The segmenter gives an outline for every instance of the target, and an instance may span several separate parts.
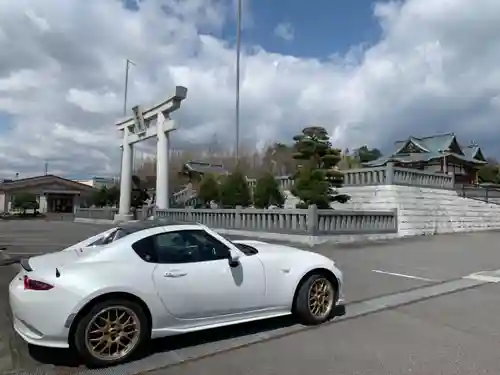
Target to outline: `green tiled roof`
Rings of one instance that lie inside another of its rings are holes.
[[[410,136],[407,140],[395,142],[396,152],[404,146],[410,140],[415,144],[423,149],[428,152],[441,152],[449,148],[455,138],[454,133],[447,133],[439,135],[420,138]]]
[[[475,159],[482,160],[483,156],[480,147],[476,145],[470,145],[466,147],[463,147],[462,149],[463,151],[465,156]]]
[[[447,153],[446,155],[442,153],[415,153],[411,154],[400,154],[394,155],[387,157],[382,157],[378,159],[367,163],[363,164],[368,167],[373,167],[385,165],[388,161],[395,161],[401,163],[426,162],[433,160],[442,158],[445,156],[450,156],[454,157],[459,160],[466,162],[477,164],[481,164],[485,163],[485,162],[462,155],[454,153]]]
[[[461,149],[457,152],[446,152],[453,144],[456,138],[453,132],[434,136],[419,138],[411,136],[407,139],[403,141],[399,141],[395,142],[396,149],[394,155],[383,157],[368,163],[363,164],[370,167],[385,165],[389,161],[394,161],[402,163],[425,162],[441,158],[447,154],[465,162],[477,164],[484,164],[485,162],[481,160],[481,157],[477,158],[481,154],[480,149],[477,145],[471,145],[467,147],[457,146]],[[422,152],[416,153],[399,153],[410,141],[422,150]]]

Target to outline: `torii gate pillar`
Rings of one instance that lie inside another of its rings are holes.
[[[167,209],[169,204],[169,133],[176,129],[174,121],[170,118],[170,114],[180,108],[182,101],[187,97],[187,88],[180,86],[176,86],[175,95],[163,102],[143,112],[140,106],[133,107],[134,115],[117,123],[118,129],[122,132],[123,138],[121,146],[123,148],[122,159],[122,172],[120,178],[120,196],[119,211],[115,218],[115,222],[130,221],[133,217],[131,210],[132,173],[133,155],[133,145],[139,142],[153,137],[157,137],[157,166],[156,189],[156,206],[160,209]]]

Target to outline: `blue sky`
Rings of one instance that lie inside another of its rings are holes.
[[[252,24],[244,28],[242,35],[242,43],[249,45],[259,45],[269,51],[301,57],[307,57],[326,58],[333,54],[344,54],[353,46],[366,43],[371,44],[377,41],[380,34],[380,28],[373,16],[373,8],[375,1],[371,0],[314,0],[309,3],[297,0],[248,0],[249,12],[243,12],[244,23],[251,18]],[[275,27],[282,23],[288,23],[294,28],[294,40],[285,40],[274,35]],[[233,19],[224,26],[222,36],[227,40],[233,42],[235,38],[235,24]],[[145,0],[122,0],[129,9],[137,10],[137,4]]]
[[[376,21],[373,17],[373,0],[316,0],[307,2],[296,0],[250,0],[254,25],[243,32],[242,37],[245,43],[258,44],[268,50],[296,56],[325,58],[336,53],[342,54],[348,51],[351,46],[363,43],[374,43],[379,37],[380,29]],[[294,40],[287,41],[274,36],[274,30],[277,25],[284,22],[291,24],[294,30]]]
[[[9,115],[4,113],[0,112],[0,134],[4,133],[11,129],[12,120],[12,116]]]

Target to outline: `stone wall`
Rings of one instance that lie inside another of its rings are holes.
[[[500,205],[484,202],[474,199],[460,197],[457,191],[449,189],[430,188],[410,186],[388,185],[379,185],[375,186],[350,186],[341,188],[339,192],[352,195],[351,201],[345,204],[335,204],[334,208],[346,210],[350,209],[361,210],[379,210],[398,209],[398,229],[399,236],[405,236],[443,233],[500,229]]]

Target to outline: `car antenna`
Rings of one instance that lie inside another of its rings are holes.
[[[58,268],[56,268],[56,278],[60,277],[60,270],[59,272]]]

